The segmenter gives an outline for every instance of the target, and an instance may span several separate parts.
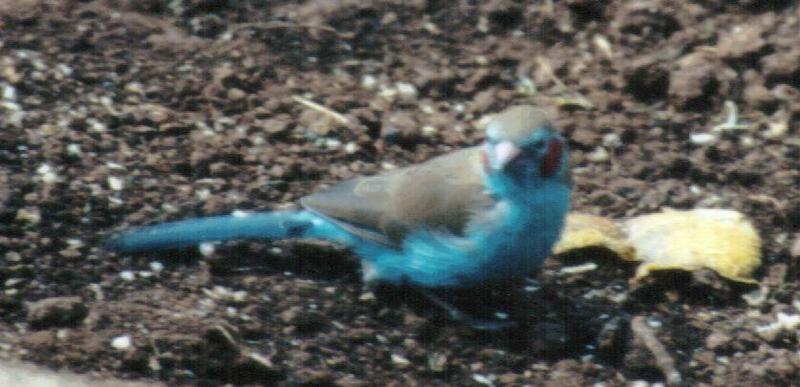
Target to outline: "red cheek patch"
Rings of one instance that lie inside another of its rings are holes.
[[[548,145],[547,151],[542,160],[540,167],[540,175],[543,177],[551,177],[557,172],[560,166],[563,149],[563,143],[557,139],[551,139]]]

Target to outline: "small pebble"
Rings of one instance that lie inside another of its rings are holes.
[[[107,131],[107,126],[102,122],[94,118],[88,118],[86,121],[89,131],[95,133],[102,133]]]
[[[439,353],[433,353],[428,356],[428,365],[429,369],[433,372],[437,372],[437,373],[445,371],[447,365],[448,359],[446,355]]]
[[[769,123],[767,131],[763,133],[764,138],[771,139],[778,139],[783,137],[788,131],[788,122],[784,121],[780,121],[774,122]]]
[[[790,248],[790,256],[791,256],[795,258],[800,257],[800,234],[797,234]]]
[[[393,364],[399,368],[404,369],[402,368],[407,368],[411,363],[409,360],[402,356],[397,354],[392,354],[391,356],[391,360]]]
[[[708,133],[696,133],[690,135],[690,142],[695,145],[707,145],[711,144],[716,143],[718,139],[714,134]]]
[[[777,338],[779,334],[785,331],[790,332],[800,328],[800,314],[788,314],[780,312],[777,315],[777,321],[773,323],[763,326],[756,327],[756,333],[767,341],[773,341]]]
[[[615,133],[609,133],[604,135],[602,141],[604,146],[611,148],[617,148],[622,147],[623,143],[619,135]]]
[[[484,375],[480,374],[473,374],[472,376],[473,380],[479,384],[486,386],[494,386],[494,384],[490,378]]]
[[[435,127],[428,125],[424,125],[421,130],[423,135],[427,137],[429,137],[435,135],[438,131]]]
[[[15,218],[15,220],[33,225],[38,225],[41,221],[41,215],[40,211],[36,208],[22,208],[17,211]]]
[[[8,110],[12,112],[22,112],[22,107],[18,103],[9,101],[8,100],[4,100],[0,102],[0,107],[4,109]]]
[[[215,246],[214,243],[210,242],[204,242],[206,243],[201,243],[198,247],[199,253],[205,257],[209,257],[214,254],[215,250]]]
[[[359,298],[360,301],[365,302],[371,302],[376,300],[376,297],[374,293],[372,292],[364,292]]]
[[[150,120],[157,124],[161,124],[167,121],[170,117],[169,113],[166,109],[159,107],[154,107],[148,112],[147,116]]]
[[[67,154],[71,156],[80,156],[82,152],[79,144],[72,143],[67,145],[66,150]]]
[[[601,162],[605,162],[609,160],[610,156],[607,150],[603,147],[597,147],[596,149],[587,155],[586,154],[586,159],[591,162],[599,163]]]
[[[229,100],[236,101],[244,99],[247,95],[243,90],[236,88],[232,88],[227,90],[227,97]]]
[[[655,329],[661,328],[663,324],[661,321],[654,317],[651,317],[646,320],[648,326]]]
[[[127,270],[119,273],[119,277],[124,281],[128,282],[132,282],[135,278],[135,276],[134,272]]]
[[[487,17],[483,16],[479,17],[478,22],[476,26],[476,29],[482,33],[487,33],[489,30],[489,21]]]
[[[106,163],[106,165],[109,169],[121,171],[125,171],[127,169],[123,165],[118,163],[109,161],[109,162]]]
[[[144,93],[144,89],[141,83],[135,82],[130,82],[125,85],[124,88],[125,91],[132,94],[142,94]]]
[[[395,85],[396,89],[400,96],[408,98],[413,98],[417,97],[418,93],[417,88],[413,85],[409,83],[403,82],[397,82]]]
[[[324,140],[324,144],[325,148],[330,149],[337,149],[341,147],[342,146],[342,142],[340,140],[331,138],[327,138]]]
[[[157,261],[151,261],[149,264],[150,269],[154,272],[157,273],[163,271],[164,267],[164,266],[161,262]]]
[[[9,101],[13,101],[16,100],[17,96],[16,88],[13,86],[5,83],[1,83],[3,84],[0,84],[0,88],[2,88],[2,99]]]
[[[763,303],[767,301],[768,296],[769,292],[768,288],[762,287],[743,294],[742,293],[741,298],[751,307],[760,307]]]
[[[378,95],[389,100],[393,99],[397,96],[398,92],[395,88],[389,87],[381,87],[381,89],[378,93]]]
[[[357,152],[359,149],[359,145],[354,142],[349,142],[345,145],[344,149],[345,153],[349,154],[353,154]]]
[[[126,350],[132,347],[132,337],[126,334],[124,335],[118,336],[112,339],[111,344],[112,348],[119,350]]]
[[[613,58],[613,50],[612,45],[608,39],[604,36],[599,34],[595,34],[593,38],[593,42],[595,46],[603,55],[609,59]]]
[[[423,28],[428,32],[432,34],[437,34],[441,33],[441,31],[435,24],[430,22],[427,22],[423,24]]]
[[[6,261],[11,262],[18,262],[22,260],[21,254],[15,251],[9,251],[5,253],[4,257]]]
[[[94,295],[94,299],[98,301],[101,301],[105,299],[105,296],[103,291],[101,285],[96,283],[92,283],[87,286],[87,289]]]
[[[377,85],[377,78],[372,75],[364,75],[362,78],[361,83],[361,87],[365,89],[370,90],[374,89]]]
[[[706,347],[713,350],[720,348],[726,345],[732,341],[732,338],[728,335],[721,332],[715,331],[708,336],[706,340]]]
[[[69,336],[69,330],[67,329],[58,329],[56,332],[56,338],[60,340],[66,340]]]
[[[110,189],[114,191],[119,191],[123,190],[124,186],[124,180],[118,177],[112,176],[107,177],[107,182]]]
[[[211,190],[207,188],[200,188],[202,189],[198,189],[195,193],[195,197],[200,201],[205,201],[209,198],[211,197]]]
[[[61,74],[67,77],[71,76],[73,72],[73,68],[68,65],[61,63],[56,66],[56,67]]]
[[[59,182],[60,178],[54,171],[52,167],[48,164],[42,164],[37,168],[36,173],[41,177],[42,182],[49,184]]]
[[[745,135],[739,137],[739,142],[742,148],[746,149],[750,149],[754,147],[756,143],[753,137]]]
[[[17,285],[22,283],[26,281],[25,279],[21,278],[10,278],[5,281],[4,286],[7,288],[15,287]]]

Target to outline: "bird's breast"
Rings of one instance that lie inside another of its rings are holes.
[[[552,187],[539,193],[537,198],[523,202],[504,200],[498,202],[483,221],[478,253],[486,261],[486,270],[498,277],[518,276],[531,273],[538,268],[551,251],[561,232],[568,207],[569,190]]]

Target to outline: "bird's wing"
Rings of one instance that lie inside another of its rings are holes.
[[[409,231],[422,228],[446,230],[457,235],[462,235],[471,216],[492,205],[493,199],[485,194],[478,147],[473,147],[443,155],[420,164],[374,176],[347,181],[302,199],[301,204],[308,209],[335,221],[347,230],[361,237],[387,246],[398,247]]]

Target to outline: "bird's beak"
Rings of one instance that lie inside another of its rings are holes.
[[[494,158],[492,167],[497,170],[501,170],[512,160],[518,156],[521,152],[520,148],[508,141],[502,141],[494,146]]]

